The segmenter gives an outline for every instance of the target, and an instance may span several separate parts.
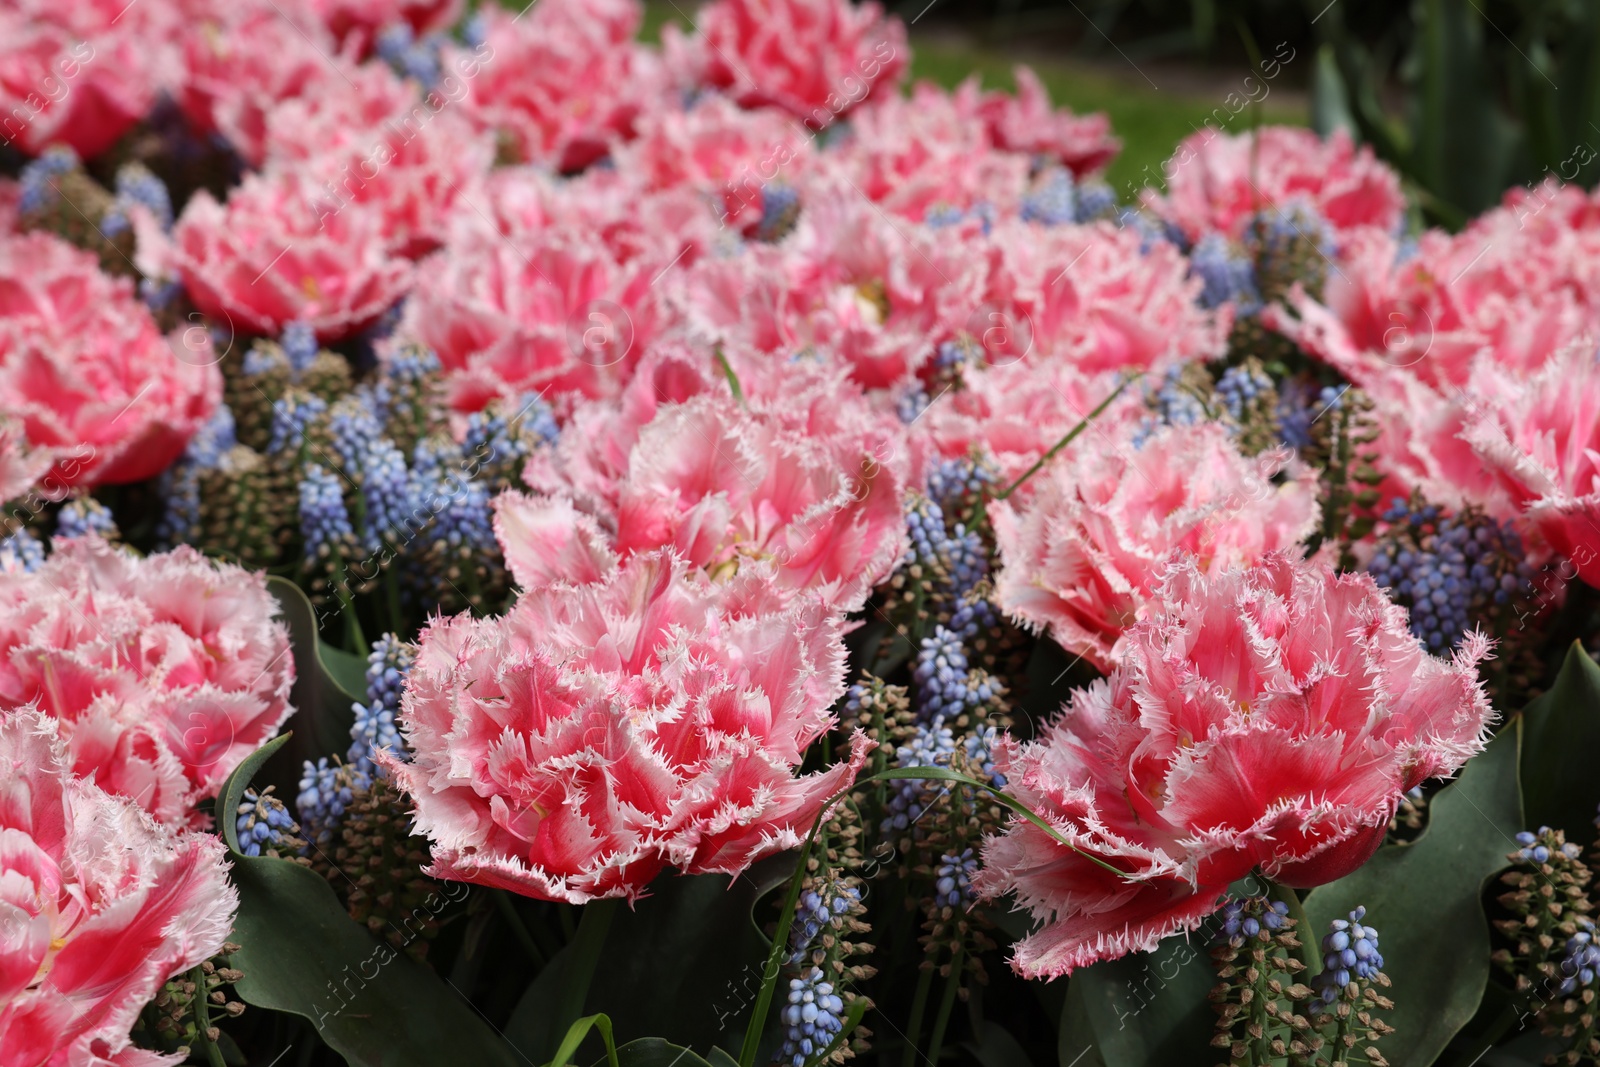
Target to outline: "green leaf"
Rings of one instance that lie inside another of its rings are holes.
[[[967,1050],[981,1067],[1033,1067],[1032,1062],[1024,1048],[1010,1032],[994,1022],[985,1020],[981,1028],[979,1040],[965,1042],[962,1047]]]
[[[1069,980],[1060,1044],[1063,1065],[1092,1046],[1105,1067],[1142,1067],[1147,1064],[1206,1066],[1217,1059],[1209,1045],[1216,1016],[1206,997],[1215,980],[1211,961],[1200,938],[1168,937],[1153,952],[1132,954],[1075,971]]]
[[[1069,978],[1058,1035],[1058,1067],[1107,1067],[1096,1048],[1090,1027],[1088,1009],[1083,997],[1074,994],[1074,980]]]
[[[619,1067],[708,1067],[707,1061],[690,1050],[670,1043],[660,1038],[651,1037],[631,1041],[616,1049]],[[609,1062],[601,1059],[595,1066]]]
[[[607,1052],[608,1067],[618,1067],[617,1052],[613,1038],[612,1026],[609,1017],[604,1014],[597,1014],[578,1019],[571,1026],[556,1053],[549,1067],[565,1067],[576,1052],[592,1029],[598,1029],[602,1036]]]
[[[1600,802],[1600,776],[1594,773],[1595,754],[1600,752],[1600,668],[1575,641],[1551,689],[1530,703],[1522,714],[1523,725],[1522,778],[1528,828],[1545,825],[1564,830],[1571,839],[1584,840]]]
[[[241,1000],[256,1007],[296,1014],[311,1020],[323,1040],[355,1067],[426,1067],[445,1062],[469,1062],[486,1067],[512,1067],[525,1062],[470,1006],[433,972],[367,932],[350,918],[323,877],[290,860],[240,855],[233,812],[255,773],[291,739],[283,734],[247,757],[226,781],[219,796],[219,823],[233,856],[231,873],[241,901],[231,937],[242,946],[231,960],[245,975],[234,985]],[[436,914],[452,901],[450,890],[471,888],[455,882],[422,905]]]
[[[296,676],[290,699],[295,708],[296,743],[275,762],[271,779],[283,788],[292,786],[298,775],[300,761],[346,751],[350,743],[349,732],[354,720],[353,703],[365,698],[364,659],[323,644],[319,637],[315,610],[298,585],[278,575],[267,578],[268,589],[278,601],[291,637]]]
[[[1394,984],[1385,993],[1396,1005],[1385,1017],[1397,1031],[1382,1040],[1381,1051],[1391,1063],[1422,1066],[1433,1063],[1455,1034],[1474,1016],[1489,978],[1490,931],[1480,900],[1485,882],[1503,867],[1523,824],[1518,791],[1518,753],[1521,724],[1513,720],[1462,772],[1460,778],[1433,797],[1428,828],[1412,844],[1384,846],[1368,863],[1343,879],[1315,889],[1305,900],[1310,939],[1319,941],[1329,922],[1362,905],[1381,936],[1386,972]]]

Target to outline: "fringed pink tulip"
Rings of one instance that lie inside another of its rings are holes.
[[[760,856],[798,845],[823,801],[850,783],[869,747],[858,738],[850,760],[827,770],[795,777],[805,749],[833,724],[828,708],[841,692],[845,655],[837,616],[814,600],[778,603],[769,575],[748,573],[720,588],[667,552],[638,554],[598,582],[549,586],[523,594],[503,618],[439,620],[425,630],[404,699],[400,723],[415,757],[387,765],[415,804],[418,830],[433,840],[431,874],[576,903],[606,897],[639,898],[662,869],[737,874]]]
[[[1160,430],[1135,449],[1127,439],[1093,429],[1037,475],[1031,498],[1015,508],[1008,501],[993,506],[993,518],[1002,564],[994,586],[999,607],[1029,627],[1045,632],[1066,650],[1106,671],[1116,662],[1119,642],[1134,622],[1155,609],[1161,575],[1172,558],[1191,559],[1208,576],[1253,563],[1270,553],[1299,554],[1318,521],[1316,473],[1280,450],[1249,459],[1239,452],[1225,427],[1210,423]]]
[[[1474,666],[1487,653],[1488,639],[1472,634],[1450,662],[1430,657],[1407,629],[1406,615],[1364,574],[1337,575],[1325,567],[1274,557],[1252,568],[1207,577],[1191,562],[1168,572],[1156,612],[1131,632],[1126,657],[1108,679],[1075,692],[1058,719],[1033,743],[1001,742],[995,760],[1017,799],[1042,816],[1071,847],[1021,819],[987,842],[976,887],[991,897],[1010,892],[1045,925],[1016,946],[1012,967],[1021,975],[1054,977],[1092,963],[1152,948],[1169,933],[1194,929],[1220,905],[1229,883],[1256,869],[1291,886],[1310,886],[1339,878],[1364,863],[1377,848],[1402,793],[1430,778],[1452,774],[1481,747],[1492,713]]]
[[[173,462],[220,402],[222,382],[209,337],[201,330],[182,331],[164,339],[128,280],[104,274],[94,256],[44,232],[0,237],[0,414],[15,419],[33,447],[55,451],[61,458],[54,475],[62,485],[90,486],[133,482],[152,477]]]
[[[55,720],[30,708],[0,711],[0,866],[6,873],[0,881],[0,1060],[10,1067],[163,1067],[182,1059],[137,1049],[128,1036],[141,1011],[167,980],[200,964],[221,950],[237,908],[237,895],[227,881],[224,845],[214,836],[164,828],[126,799],[110,795],[91,782],[74,777]]]
[[[287,634],[261,575],[208,560],[187,546],[145,559],[91,536],[57,543],[52,555],[36,573],[0,574],[0,708],[35,704],[58,720],[75,771],[129,796],[165,822],[182,825],[196,801],[213,796],[237,763],[273,736],[292,711],[288,699],[295,672]]]

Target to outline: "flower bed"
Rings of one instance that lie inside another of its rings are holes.
[[[1600,467],[1600,202],[1577,187],[1522,189],[1456,234],[1421,229],[1399,179],[1364,146],[1295,129],[1201,130],[1175,148],[1157,186],[1118,194],[1101,175],[1120,147],[1104,118],[1057,107],[1025,68],[1016,93],[909,84],[906,28],[875,5],[833,0],[712,0],[647,46],[633,0],[541,0],[520,12],[417,0],[145,0],[133,5],[21,3],[0,20],[0,760],[0,1060],[9,1065],[479,1064],[1042,1063],[1271,1065],[1592,1062],[1600,1055],[1589,833],[1600,804]]]

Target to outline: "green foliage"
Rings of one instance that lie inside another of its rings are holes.
[[[1594,773],[1596,753],[1600,751],[1600,668],[1576,642],[1570,648],[1551,690],[1534,700],[1523,713],[1524,742],[1522,760],[1523,793],[1528,826],[1546,825],[1562,830],[1580,841],[1579,831],[1593,823],[1600,800],[1600,777]]]

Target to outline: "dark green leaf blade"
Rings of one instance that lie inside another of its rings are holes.
[[[1215,980],[1208,954],[1200,938],[1168,937],[1154,951],[1101,962],[1074,972],[1070,978],[1059,1049],[1064,1064],[1091,1047],[1104,1067],[1138,1067],[1157,1063],[1174,1067],[1205,1067],[1218,1058],[1208,1044],[1214,1031],[1215,1014],[1206,997]]]
[[[1524,735],[1521,766],[1528,828],[1545,825],[1564,830],[1572,840],[1584,840],[1600,803],[1600,776],[1594,773],[1595,755],[1600,752],[1600,669],[1576,641],[1571,647],[1550,690],[1530,703],[1522,714]]]
[[[1464,769],[1457,781],[1441,790],[1431,802],[1429,827],[1413,844],[1385,846],[1365,865],[1347,877],[1314,890],[1304,901],[1313,942],[1320,939],[1330,921],[1364,905],[1369,920],[1380,933],[1386,972],[1394,984],[1385,992],[1397,1005],[1385,1018],[1397,1031],[1383,1040],[1380,1050],[1392,1064],[1432,1064],[1453,1037],[1475,1014],[1489,977],[1490,930],[1479,899],[1485,882],[1504,866],[1522,821],[1517,779],[1520,723],[1512,722]]]

